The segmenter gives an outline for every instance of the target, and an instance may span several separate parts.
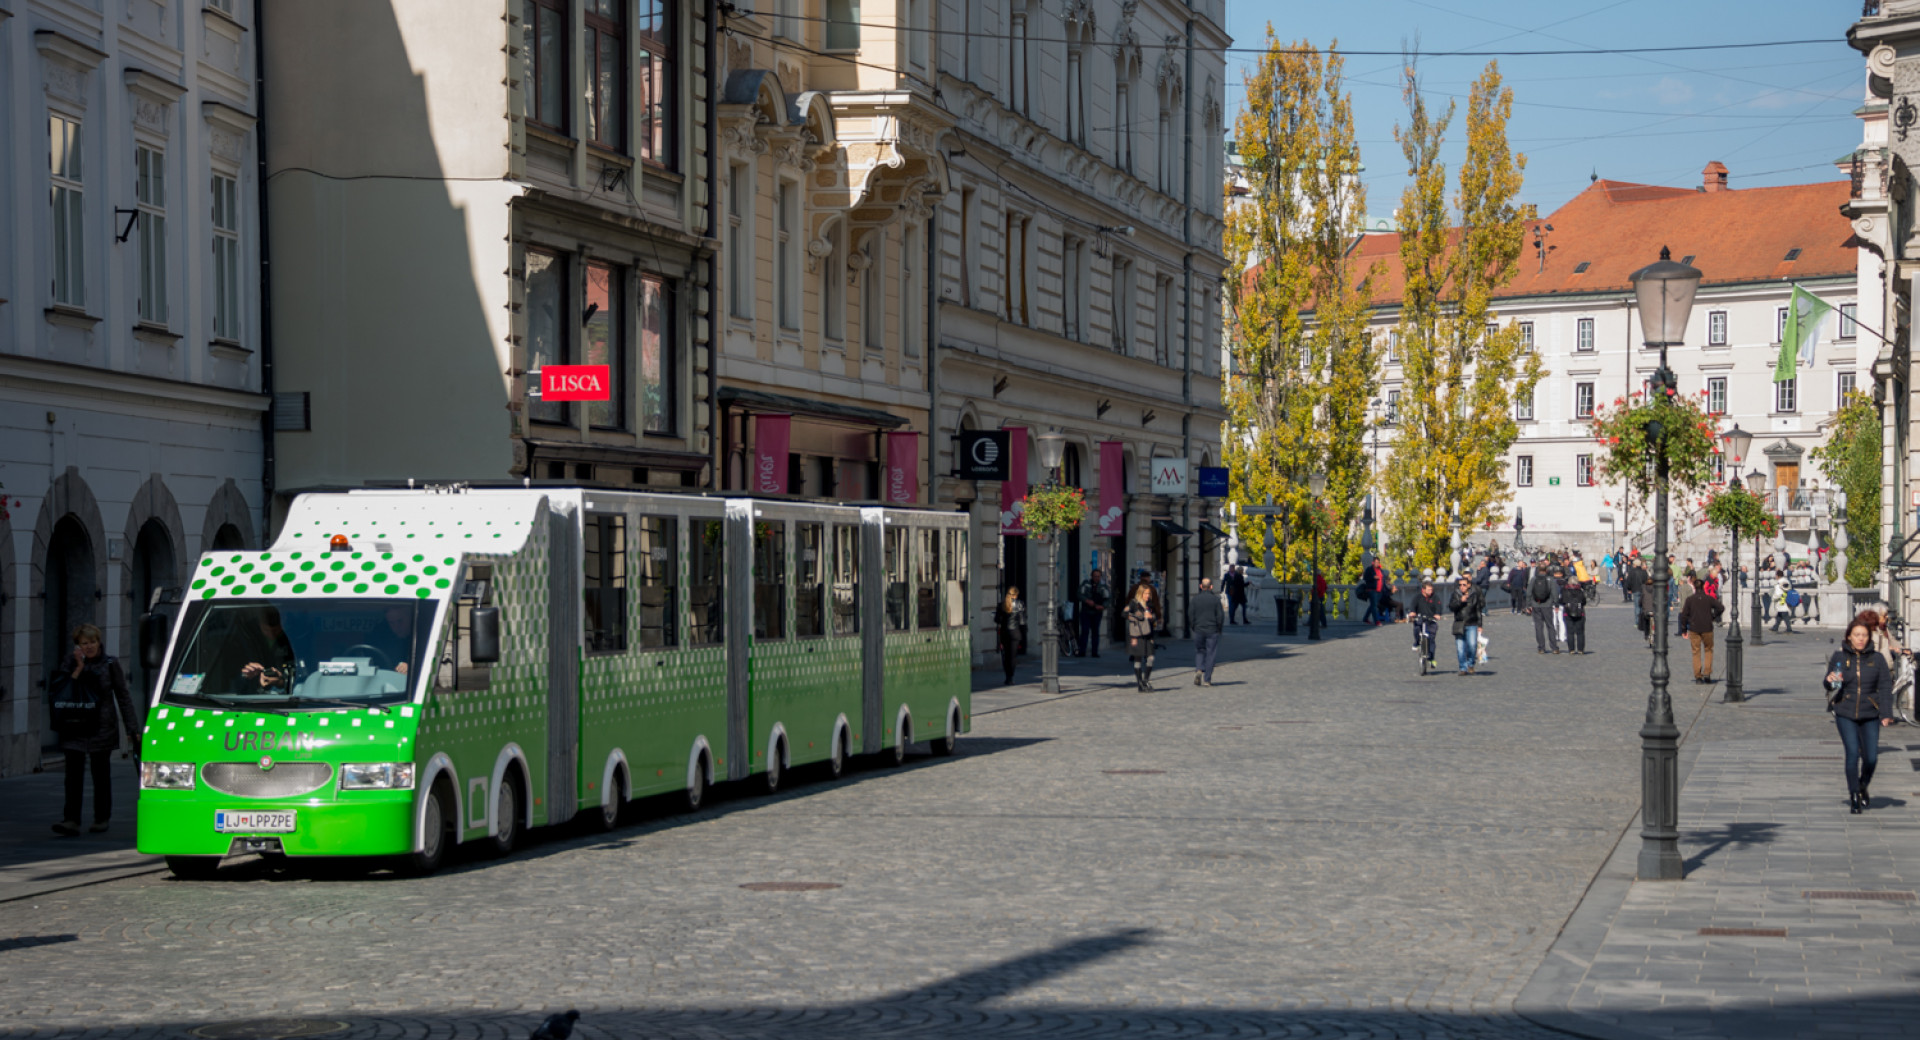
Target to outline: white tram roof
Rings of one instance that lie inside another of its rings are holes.
[[[556,496],[545,490],[519,490],[443,492],[420,490],[381,490],[310,494],[296,498],[272,550],[278,551],[326,552],[334,535],[346,535],[352,550],[404,553],[445,551],[487,555],[507,555],[522,549],[538,516],[540,503]]]

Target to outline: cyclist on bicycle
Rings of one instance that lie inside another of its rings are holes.
[[[1408,612],[1413,622],[1414,638],[1414,650],[1426,654],[1430,665],[1434,664],[1434,648],[1437,631],[1437,616],[1442,607],[1430,578],[1424,578],[1408,606]]]

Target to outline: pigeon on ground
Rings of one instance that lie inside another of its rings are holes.
[[[569,1010],[564,1013],[551,1015],[531,1034],[530,1040],[568,1040],[573,1030],[574,1022],[580,1018],[580,1012],[576,1010]]]

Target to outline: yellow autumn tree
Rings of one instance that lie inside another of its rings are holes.
[[[1505,456],[1518,434],[1514,402],[1530,398],[1541,373],[1539,357],[1527,352],[1518,327],[1499,323],[1492,295],[1514,279],[1532,207],[1517,205],[1526,159],[1510,150],[1506,133],[1513,93],[1503,86],[1497,63],[1490,63],[1474,83],[1468,99],[1465,154],[1450,205],[1447,197],[1448,171],[1440,156],[1456,108],[1452,102],[1438,117],[1429,108],[1411,63],[1403,72],[1408,123],[1395,129],[1410,175],[1398,217],[1405,285],[1398,330],[1404,378],[1397,427],[1384,474],[1388,550],[1404,565],[1445,568],[1448,556],[1452,505],[1457,502],[1463,532],[1490,521],[1502,526],[1511,491]]]
[[[1283,46],[1268,26],[1265,53],[1246,79],[1246,103],[1236,122],[1236,144],[1250,192],[1229,200],[1227,238],[1233,363],[1225,391],[1229,416],[1222,457],[1231,473],[1231,500],[1245,507],[1272,499],[1290,510],[1274,527],[1277,559],[1257,558],[1276,575],[1299,580],[1312,570],[1313,533],[1318,529],[1322,566],[1338,574],[1354,567],[1360,550],[1353,523],[1369,478],[1364,446],[1369,401],[1377,384],[1377,351],[1367,327],[1372,273],[1355,271],[1348,250],[1362,229],[1365,201],[1349,95],[1343,88],[1343,60],[1303,42]],[[1242,539],[1259,550],[1268,521],[1250,517],[1239,526]],[[1327,490],[1317,506],[1307,484],[1313,472],[1327,475]]]

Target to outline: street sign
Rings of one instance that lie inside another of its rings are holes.
[[[1188,489],[1188,459],[1156,458],[1152,460],[1152,493],[1158,495],[1185,495]]]
[[[611,396],[610,367],[605,365],[547,365],[539,369],[540,383],[537,397],[544,402],[609,401]]]
[[[1549,477],[1548,482],[1550,486],[1558,486],[1561,482],[1559,477],[1555,476]]]
[[[1214,498],[1225,498],[1229,493],[1229,473],[1227,467],[1198,467],[1198,493],[1201,497]]]
[[[1010,432],[1002,430],[960,431],[957,436],[957,475],[960,479],[1002,481],[1009,480]]]

